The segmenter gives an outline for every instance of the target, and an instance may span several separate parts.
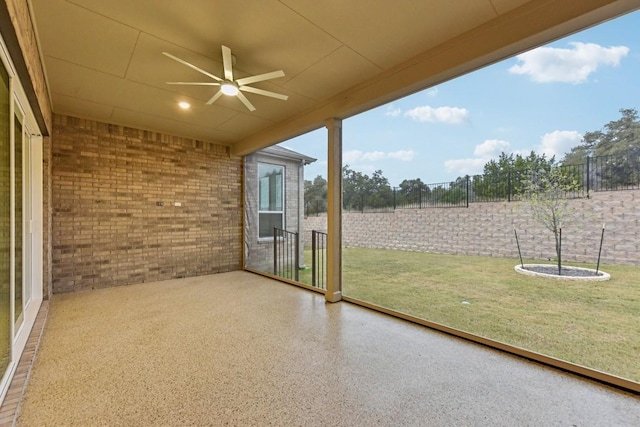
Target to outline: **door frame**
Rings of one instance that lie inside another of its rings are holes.
[[[39,311],[43,298],[43,139],[33,112],[10,57],[4,41],[0,35],[0,66],[4,66],[9,76],[10,110],[9,108],[10,148],[11,223],[10,238],[10,313],[11,359],[5,372],[0,372],[0,402],[3,401],[25,347]],[[23,198],[23,228],[22,237],[23,279],[22,322],[16,326],[15,317],[15,192],[15,119],[19,113],[22,117],[23,160],[22,173]],[[31,298],[27,301],[24,297],[28,286]]]

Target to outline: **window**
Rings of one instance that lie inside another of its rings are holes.
[[[259,238],[268,238],[273,236],[273,227],[284,228],[284,166],[262,163],[258,163],[258,204]]]

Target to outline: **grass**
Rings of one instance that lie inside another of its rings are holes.
[[[518,260],[487,257],[447,255],[374,249],[345,248],[343,254],[343,295],[355,298],[458,329],[640,382],[640,284],[640,267],[603,265],[601,269],[612,275],[611,281],[599,282],[560,281],[522,275],[513,270]],[[309,268],[301,272],[300,279],[303,283],[311,283]]]

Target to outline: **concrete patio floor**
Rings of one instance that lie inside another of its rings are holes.
[[[18,426],[94,426],[288,425],[365,426],[380,425],[461,426],[485,425],[640,426],[640,399],[636,396],[345,302],[326,304],[322,295],[245,272],[221,274],[53,296],[42,340],[19,412]]]

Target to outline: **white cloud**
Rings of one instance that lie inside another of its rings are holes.
[[[541,139],[541,143],[535,151],[539,154],[545,154],[549,158],[555,156],[556,160],[560,160],[573,147],[581,143],[583,135],[576,131],[564,131],[556,130],[552,132],[544,134]]]
[[[425,92],[428,97],[432,97],[432,98],[437,96],[438,94],[438,88],[436,87],[429,89]]]
[[[507,141],[499,140],[486,140],[481,144],[477,145],[474,150],[474,155],[483,159],[489,158],[496,157],[502,152],[506,152],[510,149],[510,145]]]
[[[510,73],[524,75],[529,75],[533,81],[541,83],[560,82],[576,84],[583,83],[588,79],[589,75],[597,70],[600,65],[617,67],[621,59],[628,54],[629,48],[625,46],[604,47],[593,43],[572,42],[568,48],[541,47],[516,56],[519,63],[508,69]]]
[[[455,172],[458,176],[481,174],[486,163],[493,159],[497,159],[502,152],[509,154],[528,156],[531,150],[511,150],[511,144],[506,140],[487,140],[475,146],[472,158],[454,159],[445,161],[444,166],[448,172]],[[542,136],[539,144],[533,151],[540,155],[545,154],[547,158],[555,156],[558,161],[573,147],[579,144],[582,140],[582,135],[576,131],[564,131],[556,130]]]
[[[385,116],[392,117],[397,117],[401,115],[402,111],[400,108],[396,108],[388,107],[386,113],[385,111]]]
[[[445,161],[444,165],[448,172],[455,172],[459,175],[470,175],[481,174],[484,166],[488,160],[480,158],[469,158],[465,159],[454,159]]]
[[[474,153],[475,158],[453,159],[445,161],[444,165],[448,172],[454,172],[461,176],[464,175],[472,175],[481,174],[483,171],[484,165],[492,159],[497,158],[501,152],[509,152],[511,146],[509,142],[501,140],[486,140],[482,143],[475,146]]]
[[[447,107],[449,106],[435,108],[428,106],[420,106],[407,111],[403,115],[419,122],[438,122],[450,124],[461,124],[467,121],[470,112],[467,109],[455,107]]]
[[[395,159],[407,162],[411,161],[415,158],[417,154],[415,151],[411,150],[399,150],[399,151],[387,153],[388,157],[392,159]]]
[[[358,150],[349,150],[351,151],[347,151],[343,152],[343,163],[346,164],[351,164],[358,161],[362,159],[363,153],[362,151]]]
[[[387,157],[387,153],[386,153],[379,151],[375,151],[373,152],[368,152],[362,153],[361,160],[366,161],[374,162],[383,159]]]
[[[343,164],[351,164],[365,162],[373,162],[385,159],[393,159],[407,162],[411,161],[416,157],[417,153],[412,150],[401,150],[393,152],[384,152],[380,151],[364,152],[360,150],[351,150],[343,153]]]

